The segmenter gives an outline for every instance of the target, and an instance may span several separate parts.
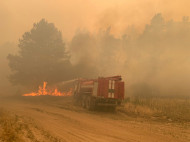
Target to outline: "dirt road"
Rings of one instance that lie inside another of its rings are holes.
[[[62,102],[60,100],[56,102],[52,100],[47,102],[43,102],[37,101],[37,103],[33,101],[31,102],[23,100],[12,100],[8,101],[2,100],[0,102],[0,107],[6,108],[9,111],[20,116],[24,119],[31,119],[34,124],[41,128],[45,131],[51,136],[48,137],[56,137],[59,141],[68,142],[190,142],[190,131],[189,124],[184,124],[164,123],[151,121],[141,118],[132,118],[124,114],[117,112],[90,112],[74,106],[70,104]]]

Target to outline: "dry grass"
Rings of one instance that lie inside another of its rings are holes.
[[[21,137],[21,126],[18,122],[18,118],[15,114],[15,116],[11,116],[8,112],[2,109],[0,109],[0,129],[1,127],[0,136],[0,141],[7,142],[21,142],[24,140]]]
[[[39,142],[43,141],[50,142],[60,142],[62,141],[58,138],[53,136],[42,128],[36,124],[30,119],[23,118],[14,114],[11,114],[7,111],[1,108],[0,109],[0,142],[26,142],[24,141],[33,142]]]
[[[129,115],[146,117],[159,120],[165,120],[179,122],[190,122],[190,99],[184,98],[157,98],[146,98],[134,97],[136,98],[131,98],[130,101],[126,102],[125,101],[124,108],[122,108],[119,110]]]

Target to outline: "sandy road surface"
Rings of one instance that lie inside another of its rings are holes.
[[[60,139],[60,141],[67,142],[190,142],[190,131],[189,124],[172,124],[157,122],[149,121],[141,119],[132,118],[121,113],[116,112],[116,113],[93,112],[89,112],[80,108],[78,109],[74,108],[70,110],[67,103],[65,105],[64,103],[57,105],[55,105],[59,103],[50,103],[52,102],[46,103],[40,102],[36,103],[25,101],[18,101],[12,100],[10,101],[0,100],[0,106],[18,115],[23,116],[27,118],[31,118],[36,124],[52,135]]]

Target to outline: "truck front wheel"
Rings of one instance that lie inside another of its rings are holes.
[[[88,96],[90,97],[87,97],[86,102],[86,108],[89,110],[94,110],[95,108],[95,101],[92,97]]]
[[[91,98],[89,97],[87,97],[86,102],[86,107],[89,111],[91,107]]]

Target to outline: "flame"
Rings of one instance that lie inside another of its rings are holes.
[[[55,88],[52,92],[52,89],[47,89],[47,82],[43,82],[43,86],[39,86],[38,92],[34,92],[27,94],[22,95],[25,96],[40,96],[44,95],[55,96],[71,96],[72,94],[72,88],[67,92],[61,92],[57,90],[59,89]]]

